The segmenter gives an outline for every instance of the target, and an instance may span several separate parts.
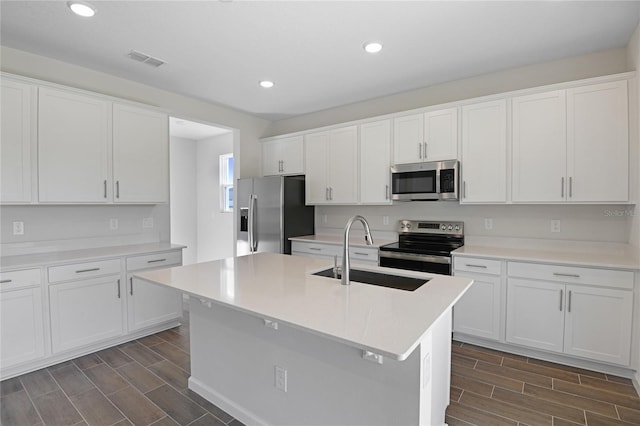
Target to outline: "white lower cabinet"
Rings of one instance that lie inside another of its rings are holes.
[[[501,261],[470,258],[463,258],[455,257],[454,262],[454,275],[473,279],[474,282],[471,287],[453,307],[453,331],[492,340],[500,340],[502,335],[501,330],[502,302],[502,288]]]
[[[506,342],[624,366],[629,366],[632,334],[633,304],[633,272],[534,264],[529,265],[517,262],[509,263],[509,274],[526,275],[531,277],[524,278],[509,276],[507,286]],[[549,280],[539,279],[548,276]]]
[[[121,281],[119,275],[99,278],[53,284],[49,286],[51,325],[52,349],[54,354],[118,336],[124,334],[123,311],[124,307]]]
[[[0,292],[0,331],[1,335],[0,356],[0,363],[3,369],[44,357],[44,338],[42,292],[40,286],[32,288]]]
[[[182,293],[174,289],[149,283],[132,276],[137,272],[182,265],[181,251],[171,251],[131,257],[126,258],[127,276],[128,332],[140,330],[165,322],[182,318]]]

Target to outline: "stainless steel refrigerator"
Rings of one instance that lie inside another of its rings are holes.
[[[291,254],[291,246],[290,237],[314,234],[314,206],[305,206],[305,183],[304,176],[272,176],[268,177],[239,179],[236,188],[236,208],[238,213],[237,256],[260,252],[270,252]]]

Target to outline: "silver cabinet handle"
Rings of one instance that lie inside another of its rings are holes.
[[[369,254],[370,253],[360,252],[353,252],[353,254],[358,255],[367,256],[368,258]]]
[[[572,293],[571,289],[568,293],[567,310],[568,313],[572,312],[571,311],[571,299]]]
[[[163,259],[159,259],[151,260],[147,261],[147,263],[152,263],[163,262],[167,260],[166,258],[161,258]]]
[[[333,201],[331,200],[333,200],[332,192],[333,188],[331,187],[329,187],[329,200]]]
[[[385,185],[385,198],[387,201],[390,197],[389,196],[389,185],[387,185],[389,184]]]
[[[569,177],[569,196],[571,199],[572,195],[572,177]]]
[[[75,273],[80,273],[93,272],[98,271],[101,269],[99,268],[92,268],[90,269],[80,270],[76,270]]]
[[[318,251],[322,251],[322,249],[320,248],[309,247],[309,250]]]
[[[561,198],[564,198],[564,193],[565,179],[563,176],[561,179]]]
[[[329,198],[329,187],[326,187],[325,190],[325,198],[328,202]]]
[[[104,197],[106,200],[107,196],[107,181],[105,178],[104,183]]]
[[[421,160],[422,158],[422,153],[423,149],[422,147],[422,143],[418,143],[417,145],[418,149],[418,156]]]
[[[467,188],[466,181],[463,180],[463,198],[467,198]]]
[[[120,281],[122,280],[118,279],[117,282],[117,296],[119,300],[121,298]]]
[[[487,266],[485,265],[469,264],[465,264],[465,266],[469,267],[478,268],[487,269]]]
[[[130,277],[130,294],[132,297],[133,293],[133,277]]]
[[[9,283],[13,281],[10,279],[3,279],[5,280],[0,280],[0,284]]]
[[[559,277],[567,277],[576,278],[580,278],[580,276],[579,274],[575,274],[561,273],[554,272],[553,275]]]
[[[563,291],[561,288],[560,293],[560,297],[559,310],[562,311],[563,303]]]
[[[424,152],[423,156],[425,160],[426,159],[428,158],[427,143],[425,142],[423,144],[424,148]]]
[[[120,193],[119,189],[120,189],[119,181],[120,180],[116,181],[116,198],[119,198],[120,197]]]

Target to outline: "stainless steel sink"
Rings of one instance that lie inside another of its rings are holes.
[[[354,269],[350,269],[350,280],[356,282],[386,287],[408,291],[414,291],[424,284],[428,282],[428,280],[409,277],[392,275],[383,273]],[[329,268],[313,273],[314,275],[337,279],[341,279],[341,274],[336,275],[333,268]]]

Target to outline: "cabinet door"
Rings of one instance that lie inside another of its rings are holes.
[[[394,154],[393,163],[397,164],[414,163],[423,161],[424,123],[424,119],[423,114],[416,114],[407,116],[399,117],[394,119]]]
[[[357,125],[332,131],[330,135],[330,140],[328,164],[329,173],[328,177],[329,187],[329,198],[331,203],[356,203],[358,200],[358,140]]]
[[[0,202],[8,202],[25,203],[31,201],[31,164],[32,126],[35,121],[35,116],[32,104],[32,97],[36,91],[35,87],[3,78],[0,82],[1,87],[0,98],[1,103],[0,126],[1,133],[0,142],[1,155],[0,160]]]
[[[3,369],[25,362],[44,357],[44,343],[43,310],[41,292],[41,287],[22,290],[8,291],[0,293],[0,325],[2,340],[0,347],[0,363]]]
[[[328,167],[327,160],[329,149],[329,143],[330,137],[326,131],[321,133],[310,134],[305,136],[306,174],[305,184],[306,188],[305,192],[306,200],[306,204],[327,204],[329,201],[328,190]]]
[[[467,274],[456,271],[454,275],[472,278],[474,282],[471,287],[454,306],[453,313],[453,331],[493,340],[500,340],[501,292],[501,277],[477,274]]]
[[[509,278],[507,285],[506,341],[512,343],[550,351],[563,352],[565,288],[563,284],[514,278]]]
[[[134,278],[129,274],[127,281],[128,285],[128,310],[129,332],[134,331],[176,319],[182,317],[182,293],[174,289],[160,285],[148,283],[148,282]]]
[[[128,105],[113,104],[113,111],[114,201],[124,203],[160,203],[168,201],[169,181],[169,156],[168,117],[164,114]]]
[[[53,352],[57,353],[122,335],[124,331],[123,322],[123,306],[124,289],[118,276],[108,277],[49,285],[52,346]]]
[[[262,168],[264,176],[273,175],[281,175],[304,174],[303,136],[296,136],[262,142]]]
[[[623,202],[629,200],[628,185],[629,178],[628,167],[629,159],[627,81],[619,81],[569,89],[567,93],[568,129],[567,128],[568,154],[569,201],[582,202]]]
[[[46,88],[39,88],[38,152],[39,202],[105,203],[108,198],[109,161],[110,119],[109,103],[100,99],[64,91]]]
[[[391,145],[390,120],[384,120],[360,125],[360,202],[363,204],[391,204],[389,182],[390,178],[391,154]]]
[[[527,202],[531,203],[548,202],[561,202],[565,200],[567,184],[566,171],[566,103],[565,91],[554,91],[535,95],[516,97],[512,99],[512,160],[512,201],[517,202]]]
[[[567,299],[564,349],[566,353],[596,360],[629,366],[632,326],[633,292],[620,290],[595,288],[591,287],[567,285]]]
[[[447,109],[429,112],[424,114],[424,134],[425,141],[424,156],[427,161],[437,161],[457,159],[458,129],[458,108]]]
[[[506,161],[507,155],[506,100],[499,100],[466,106],[462,110],[462,158],[461,169],[463,186],[461,203],[506,203],[507,166]]]

